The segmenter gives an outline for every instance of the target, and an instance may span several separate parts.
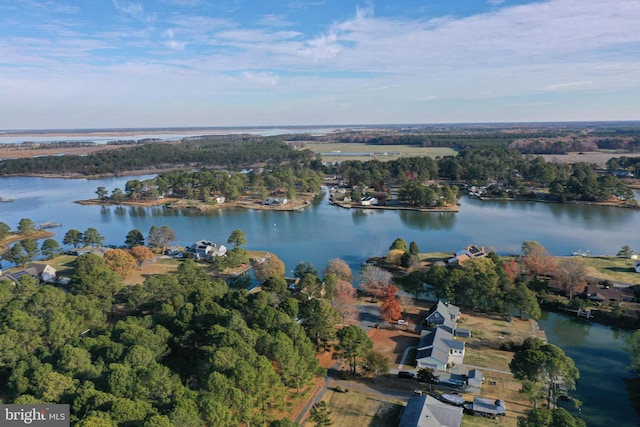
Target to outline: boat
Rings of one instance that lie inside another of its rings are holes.
[[[15,199],[7,198],[0,197],[0,202],[13,202],[14,200]]]
[[[46,222],[39,225],[39,229],[44,229],[60,227],[62,226],[62,223],[54,222]]]
[[[460,406],[464,405],[465,401],[465,399],[459,395],[453,394],[442,394],[441,396],[441,400],[445,402],[456,406]]]

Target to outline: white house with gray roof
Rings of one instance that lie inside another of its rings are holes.
[[[455,340],[452,333],[442,327],[438,327],[430,329],[423,329],[417,350],[416,363],[418,368],[430,368],[434,370],[446,371],[447,367],[464,363],[463,362],[465,351],[465,344],[463,341]]]

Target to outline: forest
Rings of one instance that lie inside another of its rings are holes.
[[[276,298],[276,291],[251,294],[246,290],[230,289],[225,282],[211,279],[193,260],[184,260],[176,274],[150,277],[141,285],[131,288],[123,287],[119,276],[97,255],[79,255],[68,292],[52,285],[39,285],[33,277],[23,276],[16,285],[7,280],[0,282],[1,331],[0,336],[0,372],[4,401],[15,403],[67,403],[71,405],[72,424],[79,426],[235,426],[243,424],[266,424],[284,417],[288,403],[319,371],[315,355],[319,324],[314,318],[319,307],[331,308],[321,301],[300,301],[290,297]]]

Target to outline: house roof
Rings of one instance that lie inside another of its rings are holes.
[[[456,328],[457,321],[460,311],[459,307],[452,304],[443,302],[440,299],[429,311],[426,318],[429,323],[441,324],[448,328],[449,332],[453,332]]]
[[[445,404],[428,395],[417,396],[410,399],[405,407],[400,420],[399,427],[459,427],[461,424],[463,408]]]
[[[464,351],[465,345],[464,341],[458,341],[453,339],[453,334],[444,328],[438,327],[439,328],[428,329],[424,329],[418,345],[418,351],[416,356],[416,360],[431,358],[443,365],[447,364],[449,360],[449,355],[450,349],[454,349]]]
[[[628,288],[620,288],[612,286],[608,288],[599,286],[600,285],[589,284],[586,289],[585,293],[590,299],[600,301],[605,301],[609,300],[616,301],[623,301],[627,300],[629,301],[634,299],[634,294],[632,290]]]

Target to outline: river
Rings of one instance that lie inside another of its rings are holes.
[[[122,245],[129,230],[139,229],[145,236],[152,225],[167,225],[175,231],[179,244],[188,245],[202,238],[225,243],[232,230],[239,229],[246,233],[247,249],[270,250],[285,262],[288,272],[300,262],[310,262],[321,271],[329,259],[337,257],[346,261],[357,274],[363,261],[370,257],[385,254],[393,241],[399,236],[408,242],[415,241],[422,252],[455,251],[469,244],[492,246],[500,254],[518,253],[524,240],[537,240],[554,255],[568,255],[577,250],[589,250],[593,255],[614,254],[625,244],[639,250],[640,211],[613,207],[516,202],[483,201],[461,197],[460,213],[423,213],[419,212],[345,209],[329,205],[325,194],[302,212],[285,212],[224,209],[203,213],[159,207],[150,208],[85,206],[74,204],[73,200],[94,198],[97,187],[122,188],[131,177],[92,180],[10,177],[0,179],[0,197],[16,199],[9,203],[0,203],[0,220],[15,229],[21,218],[30,218],[38,224],[49,221],[62,223],[62,227],[53,229],[60,243],[66,231],[72,228],[82,231],[94,226],[105,238],[105,244]],[[621,378],[628,376],[628,356],[622,350],[621,334],[605,326],[584,324],[549,313],[541,322],[551,342],[560,346],[575,360],[582,373],[575,396],[584,402],[583,417],[592,425],[637,425],[640,420],[631,407]],[[134,177],[143,180],[151,176]]]

